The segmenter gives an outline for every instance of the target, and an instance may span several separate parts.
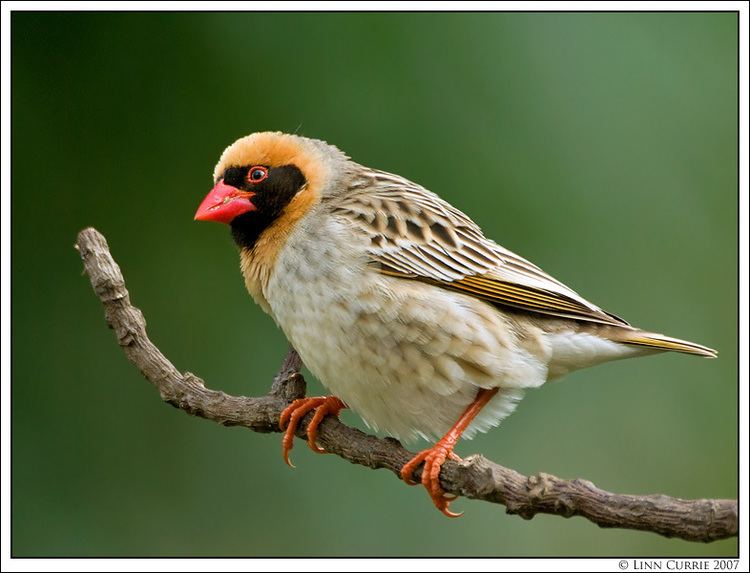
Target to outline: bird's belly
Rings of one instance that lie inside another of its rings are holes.
[[[326,278],[319,275],[298,281],[269,281],[268,296],[275,318],[309,369],[332,393],[340,398],[370,426],[404,440],[420,437],[433,438],[444,434],[472,401],[480,388],[500,387],[502,389],[469,429],[466,437],[495,425],[512,410],[521,393],[519,388],[540,385],[544,380],[547,371],[538,360],[520,348],[511,332],[504,328],[501,316],[488,313],[481,302],[427,285],[373,274],[369,276]]]

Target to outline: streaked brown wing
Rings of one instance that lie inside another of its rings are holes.
[[[550,315],[615,325],[628,325],[625,321],[600,309],[528,261],[485,238],[478,226],[464,214],[424,188],[395,175],[371,170],[365,183],[361,183],[346,196],[338,198],[332,206],[334,214],[345,218],[370,239],[368,251],[374,268],[387,275],[426,282],[448,289],[468,294],[497,305]]]

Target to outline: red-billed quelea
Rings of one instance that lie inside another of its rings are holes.
[[[469,217],[420,185],[396,175],[362,166],[327,142],[282,133],[262,132],[239,139],[224,151],[214,171],[214,186],[200,206],[194,219],[227,223],[240,250],[241,268],[249,294],[278,324],[311,372],[332,392],[333,396],[296,400],[282,413],[283,451],[286,462],[298,422],[309,410],[317,411],[308,429],[308,443],[315,451],[317,427],[326,414],[337,415],[341,408],[350,407],[371,427],[405,441],[420,437],[439,440],[403,467],[402,479],[413,484],[413,471],[424,461],[422,480],[436,506],[446,515],[455,516],[439,483],[439,470],[459,439],[493,427],[512,412],[524,391],[578,369],[612,360],[670,350],[714,358],[716,352],[701,345],[638,329],[591,303],[535,265],[490,240]]]

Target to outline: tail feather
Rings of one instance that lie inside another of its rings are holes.
[[[660,334],[641,331],[634,331],[617,341],[627,344],[653,348],[657,350],[674,351],[711,358],[716,358],[718,354],[716,350],[691,342],[670,337]]]

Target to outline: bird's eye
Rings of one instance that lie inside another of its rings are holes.
[[[256,184],[264,180],[268,177],[268,168],[261,166],[254,166],[248,171],[247,180],[250,183]]]

